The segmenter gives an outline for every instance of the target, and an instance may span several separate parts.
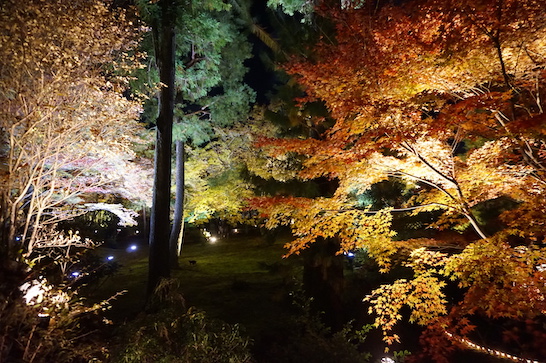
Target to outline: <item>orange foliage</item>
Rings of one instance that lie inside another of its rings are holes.
[[[282,222],[292,225],[298,239],[287,247],[296,254],[319,236],[340,235],[354,241],[353,247],[365,247],[386,271],[392,255],[401,248],[410,249],[408,266],[414,270],[414,279],[400,280],[373,291],[368,299],[389,344],[398,338],[389,333],[394,323],[402,317],[399,311],[405,305],[411,308],[410,321],[433,327],[444,317],[447,321],[475,316],[492,318],[535,319],[545,313],[544,262],[544,201],[546,178],[543,107],[546,51],[545,20],[546,3],[538,0],[509,0],[492,3],[485,0],[416,0],[401,6],[368,7],[368,1],[356,8],[322,7],[318,12],[332,21],[336,28],[335,43],[324,39],[316,46],[314,56],[308,59],[293,58],[285,68],[297,78],[307,93],[305,100],[323,100],[336,123],[317,139],[263,140],[261,146],[273,152],[297,152],[305,157],[300,177],[307,180],[322,176],[337,179],[339,186],[332,198],[311,200],[271,199],[255,204],[268,212],[270,227]],[[358,204],[353,195],[367,191],[374,184],[393,177],[402,179],[414,195],[401,207],[421,211],[441,210],[443,214],[428,227],[438,228],[472,229],[477,233],[441,257],[434,251],[453,244],[439,239],[435,242],[415,239],[411,243],[393,242],[387,216],[389,209],[380,212],[384,218],[372,238],[383,239],[379,246],[358,240],[348,230],[359,228],[362,215],[377,215]],[[493,231],[488,234],[480,222],[479,207],[503,198],[515,204],[502,213]],[[449,303],[444,297],[445,283],[451,279],[463,290],[463,299]],[[446,341],[443,329],[449,325],[443,322],[440,336]]]

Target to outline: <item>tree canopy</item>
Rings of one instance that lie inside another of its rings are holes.
[[[401,307],[408,306],[411,311],[409,321],[430,327],[424,339],[430,346],[447,347],[450,343],[436,344],[439,340],[460,344],[456,337],[468,335],[476,315],[492,319],[539,320],[544,311],[544,235],[539,226],[543,226],[544,188],[544,150],[543,93],[545,48],[543,2],[530,1],[412,1],[402,5],[385,3],[347,2],[342,5],[323,1],[316,12],[335,26],[335,37],[324,36],[308,57],[295,57],[284,67],[300,81],[306,93],[299,102],[322,101],[329,110],[330,117],[310,117],[308,122],[324,129],[317,138],[264,139],[258,144],[274,155],[296,153],[304,157],[299,178],[310,180],[326,176],[338,184],[333,197],[311,199],[290,197],[256,198],[253,203],[267,216],[270,227],[280,224],[290,225],[297,239],[288,245],[289,253],[298,253],[320,238],[338,236],[341,240],[341,254],[360,249],[375,258],[384,272],[401,263],[413,270],[412,275],[376,290],[367,298],[389,345],[399,338],[391,330],[401,316]],[[375,210],[361,198],[375,186],[395,178],[403,182],[404,194],[380,210]],[[433,218],[426,226],[438,232],[415,234],[408,240],[406,230],[394,227],[392,219],[398,212]],[[460,295],[446,292],[453,283],[461,290]],[[461,237],[453,237],[447,230],[459,231]],[[496,213],[485,211],[496,205]]]

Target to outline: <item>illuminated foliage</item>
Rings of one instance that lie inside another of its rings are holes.
[[[186,211],[189,223],[203,223],[212,218],[220,218],[235,224],[241,222],[244,200],[252,195],[252,185],[241,178],[241,169],[242,165],[239,153],[249,150],[251,143],[241,130],[230,129],[225,131],[222,140],[209,143],[205,147],[188,148],[188,159],[186,166],[185,184],[187,200]]]
[[[461,317],[486,316],[490,318],[535,319],[543,314],[545,294],[543,282],[544,234],[539,230],[544,224],[543,203],[545,188],[543,93],[545,71],[544,3],[540,1],[423,1],[396,6],[384,3],[347,2],[341,7],[324,0],[316,12],[332,22],[336,30],[335,41],[325,36],[315,47],[312,57],[292,59],[285,68],[298,79],[307,94],[300,102],[323,101],[336,123],[315,138],[264,139],[258,144],[274,156],[288,152],[302,155],[304,165],[298,177],[307,180],[323,177],[336,180],[338,186],[333,197],[308,200],[278,198],[254,202],[267,215],[269,225],[289,224],[298,238],[289,246],[290,253],[297,253],[319,237],[337,235],[370,252],[384,270],[392,263],[391,256],[410,256],[406,265],[413,270],[413,277],[383,286],[372,292],[368,299],[389,344],[398,339],[389,331],[401,317],[400,308],[405,305],[411,309],[410,322],[455,330]],[[435,213],[427,228],[440,230],[453,229],[465,234],[455,243],[441,237],[394,242],[387,218],[374,225],[375,239],[358,239],[363,214],[372,213],[373,218],[396,213]],[[358,202],[358,196],[388,178],[401,179],[407,188],[405,197],[391,208],[373,212]],[[480,216],[479,210],[499,200],[510,200],[513,206],[499,210],[496,216]],[[464,297],[448,304],[445,290],[450,279],[458,284]],[[312,123],[325,125],[325,118],[315,118]],[[378,249],[372,241],[381,241]]]
[[[124,13],[112,11],[100,1],[4,1],[0,8],[0,130],[5,146],[2,150],[2,207],[2,249],[11,249],[16,234],[21,235],[23,253],[30,255],[41,225],[54,223],[72,216],[76,205],[82,202],[83,193],[102,193],[115,185],[122,195],[134,198],[137,191],[125,177],[141,167],[130,161],[136,157],[131,149],[140,130],[135,120],[140,110],[139,103],[122,96],[128,78],[122,75],[139,64],[131,52],[138,40],[135,26],[127,20]]]

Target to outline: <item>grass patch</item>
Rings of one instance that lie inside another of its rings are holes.
[[[293,275],[297,273],[297,264],[290,259],[282,259],[284,240],[268,246],[260,237],[223,239],[213,244],[195,244],[185,246],[180,261],[182,269],[173,271],[173,276],[180,281],[182,291],[185,297],[187,306],[195,306],[207,311],[208,316],[223,320],[229,323],[238,323],[247,329],[250,336],[258,333],[263,327],[273,325],[284,317],[288,318],[285,299],[287,291],[286,286]],[[278,266],[274,269],[268,268],[268,266]],[[195,265],[188,262],[195,261]]]
[[[289,318],[288,288],[293,276],[300,274],[298,258],[283,259],[284,250],[283,245],[289,238],[279,239],[275,244],[266,244],[261,237],[239,235],[228,239],[219,240],[215,243],[196,243],[184,245],[180,260],[180,269],[171,270],[172,276],[180,282],[180,288],[188,307],[196,307],[207,312],[207,316],[230,323],[238,323],[249,336],[255,336],[265,329],[281,325],[284,320]],[[120,266],[117,272],[96,286],[91,286],[83,293],[92,301],[97,301],[112,295],[121,290],[128,290],[125,294],[112,303],[112,308],[107,314],[109,318],[117,322],[122,322],[138,313],[142,307],[146,289],[148,266],[148,257],[146,247],[142,242],[138,250],[131,252],[125,248],[114,249],[100,248],[97,252],[103,258],[112,255]]]

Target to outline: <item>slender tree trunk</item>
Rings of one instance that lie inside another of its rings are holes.
[[[173,113],[174,108],[175,44],[175,14],[176,6],[174,0],[162,0],[160,3],[161,17],[156,24],[158,39],[156,54],[162,86],[160,93],[161,108],[157,119],[156,128],[155,171],[152,208],[151,215],[149,245],[149,268],[147,292],[148,301],[161,279],[170,277],[169,250],[170,215],[171,160]]]
[[[16,233],[18,228],[17,219],[17,209],[11,206],[10,211],[11,211],[10,216],[8,227],[7,239],[8,243],[8,254],[12,257],[17,256],[17,254],[15,254],[15,247],[16,249],[15,243]],[[22,240],[18,242],[21,243],[25,242]]]
[[[176,192],[173,223],[170,236],[170,263],[172,268],[178,268],[179,266],[178,258],[182,243],[183,238],[184,198],[184,164],[185,166],[184,157],[185,157],[184,150],[184,142],[178,139],[175,144],[176,144]]]
[[[144,203],[142,207],[142,226],[141,231],[142,229],[143,236],[149,236],[148,232],[148,225],[146,209],[146,204]]]
[[[185,225],[184,218],[181,219],[181,224],[180,233],[178,234],[177,247],[177,256],[180,256],[182,252],[183,247],[184,235],[184,227]]]

